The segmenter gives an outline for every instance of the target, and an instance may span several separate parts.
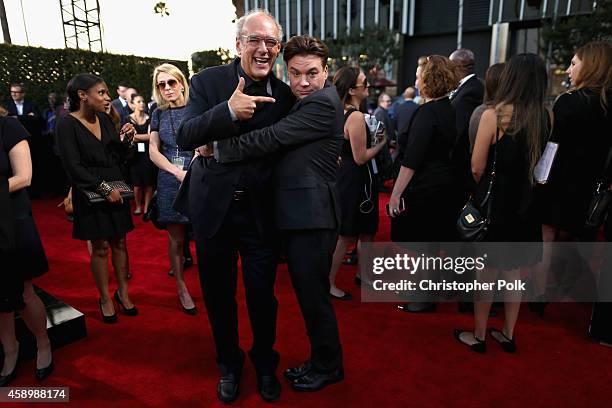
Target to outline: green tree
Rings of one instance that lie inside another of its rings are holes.
[[[227,64],[231,62],[233,58],[232,57],[229,50],[221,48],[216,49],[218,50],[210,50],[200,51],[196,52],[191,55],[192,65],[193,72],[196,73],[208,67]]]
[[[551,55],[548,55],[550,62],[562,65],[566,65],[571,59],[577,48],[591,41],[600,40],[612,41],[612,0],[597,1],[596,9],[592,13],[573,16],[555,20],[551,19],[544,22],[542,29],[542,42],[541,46],[544,54],[548,54],[549,50]]]
[[[397,40],[398,36],[394,32],[376,27],[367,27],[362,30],[358,28],[354,29],[349,33],[345,33],[339,34],[338,38],[334,40],[326,40],[330,53],[330,64],[333,70],[345,65],[357,65],[364,69],[365,72],[370,72],[372,69],[381,67],[398,59],[400,55],[400,45]]]
[[[170,14],[169,10],[165,2],[159,2],[155,4],[154,9],[154,14],[158,14],[162,17],[167,16],[171,15]]]

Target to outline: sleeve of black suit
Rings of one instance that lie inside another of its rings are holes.
[[[202,74],[194,75],[191,81],[189,98],[181,125],[180,125],[177,136],[177,145],[183,150],[191,150],[209,143],[218,138],[220,134],[236,127],[232,120],[230,115],[227,101],[225,101],[213,106],[209,103],[204,85],[205,78]]]
[[[277,123],[268,127],[256,130],[225,140],[217,144],[219,161],[223,163],[242,161],[251,158],[263,157],[291,147],[301,145],[328,137],[336,119],[335,109],[332,101],[323,96],[318,98],[314,97],[309,100],[302,102],[298,109]],[[226,136],[232,136],[229,132]]]

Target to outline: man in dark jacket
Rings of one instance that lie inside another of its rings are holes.
[[[217,388],[217,395],[222,402],[229,403],[237,399],[244,355],[239,346],[236,294],[238,253],[240,253],[247,306],[253,334],[253,345],[249,352],[257,373],[258,389],[263,399],[270,402],[280,396],[280,383],[274,374],[280,358],[273,348],[275,342],[277,306],[274,290],[277,256],[277,240],[273,220],[272,162],[266,159],[226,164],[200,156],[195,159],[186,178],[189,194],[189,215],[194,226],[201,286],[216,347],[217,359],[222,375]],[[242,133],[273,124],[286,115],[296,101],[288,86],[273,76],[271,70],[281,47],[282,29],[272,16],[255,10],[238,20],[236,44],[238,57],[232,64],[205,69],[192,77],[189,100],[177,138],[177,144],[184,150],[194,149],[216,139],[224,137],[224,122],[233,123],[232,118],[239,119],[238,132]],[[235,90],[238,86],[243,90],[238,97]]]
[[[224,132],[217,133],[223,138],[231,138],[218,142],[215,156],[222,163],[232,163],[280,154],[275,170],[275,189],[274,194],[275,220],[286,246],[289,271],[306,326],[311,346],[310,358],[303,365],[285,370],[285,377],[291,381],[294,389],[301,391],[315,391],[343,379],[342,353],[336,319],[329,296],[329,275],[333,253],[335,248],[340,214],[336,181],[337,161],[343,141],[343,108],[334,86],[326,86],[328,49],[320,40],[306,36],[295,36],[286,44],[283,57],[286,63],[291,88],[298,101],[287,117],[271,126],[240,135],[239,125],[226,121]]]
[[[454,108],[456,112],[457,139],[453,154],[456,161],[464,173],[466,200],[468,194],[474,187],[474,183],[471,171],[469,140],[469,124],[470,118],[475,108],[483,103],[484,93],[484,86],[481,80],[476,77],[474,55],[472,51],[468,49],[458,49],[451,54],[449,59],[454,62],[459,70],[461,79],[458,87],[450,96],[451,104]]]

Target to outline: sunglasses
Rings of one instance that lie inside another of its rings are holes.
[[[167,81],[168,82],[162,81],[157,84],[157,87],[161,90],[165,89],[167,85],[171,87],[172,88],[176,87],[178,85],[178,81],[174,79],[171,79]]]
[[[361,87],[368,88],[369,86],[367,79],[367,78],[365,79],[364,80],[363,84],[359,84],[352,87],[354,88],[358,88]]]

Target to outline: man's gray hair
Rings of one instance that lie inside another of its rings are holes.
[[[474,73],[475,65],[475,57],[473,51],[465,48],[461,48],[454,51],[448,58],[452,61],[464,71],[468,74]]]
[[[282,42],[283,35],[283,31],[282,27],[278,21],[276,20],[274,16],[267,11],[263,9],[252,9],[244,15],[237,20],[236,25],[236,38],[240,38],[241,35],[243,35],[244,24],[249,17],[256,14],[262,14],[270,18],[275,24],[278,30],[279,34],[278,40]]]

